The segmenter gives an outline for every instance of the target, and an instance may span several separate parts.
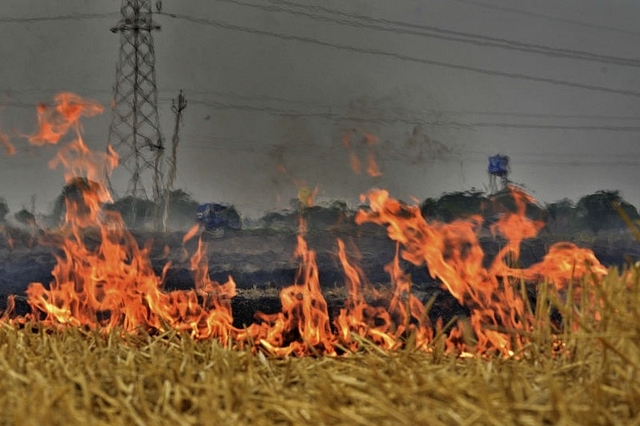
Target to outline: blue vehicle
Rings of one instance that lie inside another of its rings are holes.
[[[205,231],[211,233],[216,236],[223,236],[225,229],[237,230],[241,229],[241,219],[234,206],[214,203],[206,203],[197,207],[196,212],[196,221],[202,225]]]

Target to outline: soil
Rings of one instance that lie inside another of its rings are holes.
[[[293,283],[298,265],[293,255],[296,244],[296,234],[290,230],[257,229],[227,232],[221,238],[211,238],[208,242],[208,255],[211,278],[222,283],[231,275],[237,284],[238,294],[232,301],[235,323],[239,327],[251,323],[255,312],[273,313],[280,310],[279,293],[280,289]],[[388,239],[382,227],[367,224],[357,227],[351,226],[312,230],[305,236],[309,247],[316,251],[321,285],[332,315],[342,307],[345,297],[343,272],[337,257],[336,237],[345,240],[350,259],[356,259],[370,282],[379,289],[388,289],[389,278],[383,267],[393,259],[396,248],[395,243]],[[22,314],[28,310],[24,293],[30,282],[49,283],[52,279],[51,272],[56,262],[55,255],[54,236],[45,233],[35,237],[26,230],[4,228],[0,238],[0,310],[5,308],[7,295],[17,295],[17,311]],[[150,255],[153,268],[158,275],[169,260],[171,264],[167,272],[164,287],[169,290],[194,288],[187,257],[196,250],[197,239],[182,244],[183,232],[165,233],[133,232],[139,244],[151,243]],[[623,266],[627,261],[640,259],[640,244],[625,234],[605,234],[594,236],[564,239],[593,250],[600,261],[607,266]],[[413,292],[425,302],[435,295],[436,301],[431,313],[432,318],[442,317],[446,320],[454,315],[464,314],[465,310],[430,276],[424,266],[415,266],[405,262],[402,266],[412,276]],[[559,240],[556,236],[546,235],[539,238],[523,241],[520,264],[524,267],[540,261],[551,244]],[[489,236],[484,236],[479,239],[488,264],[505,242]],[[184,247],[189,255],[185,256]]]

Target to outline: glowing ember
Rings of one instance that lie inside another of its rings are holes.
[[[343,240],[337,240],[338,257],[345,272],[345,284],[348,294],[344,307],[332,321],[322,292],[315,252],[306,245],[306,221],[301,218],[295,257],[301,262],[294,284],[281,290],[282,311],[275,314],[256,313],[257,322],[244,329],[234,328],[231,301],[237,291],[232,277],[223,285],[210,279],[205,245],[200,240],[190,262],[195,284],[195,290],[166,292],[162,288],[168,263],[160,277],[154,273],[149,258],[149,247],[140,247],[125,227],[122,217],[101,207],[111,198],[104,183],[106,175],[116,167],[117,157],[111,149],[104,153],[91,152],[81,139],[79,119],[99,114],[103,110],[97,103],[69,94],[57,95],[54,107],[38,106],[39,130],[28,139],[36,145],[57,143],[71,131],[76,138],[61,148],[49,165],[65,167],[67,188],[66,211],[53,278],[47,289],[42,283],[32,283],[26,291],[32,314],[8,320],[13,300],[2,320],[20,324],[33,319],[51,327],[81,326],[106,331],[121,329],[125,332],[177,329],[201,339],[214,337],[228,346],[258,348],[277,355],[336,354],[357,349],[364,338],[388,350],[403,346],[410,337],[414,347],[427,351],[432,350],[435,336],[442,334],[442,324],[430,324],[427,307],[412,293],[411,278],[400,268],[400,258],[419,266],[423,265],[470,312],[469,321],[461,321],[449,333],[446,348],[467,355],[495,352],[510,357],[529,343],[528,334],[536,324],[524,290],[525,281],[549,281],[559,293],[586,275],[601,277],[607,272],[590,251],[566,243],[554,245],[541,262],[524,269],[515,268],[522,240],[535,237],[544,224],[526,217],[526,206],[534,200],[515,186],[509,190],[516,209],[504,211],[490,230],[508,241],[489,266],[485,266],[485,255],[477,239],[483,220],[477,216],[447,224],[424,220],[417,206],[410,206],[392,198],[383,190],[375,190],[366,195],[370,208],[357,212],[357,224],[368,222],[385,225],[389,238],[397,242],[396,257],[386,268],[392,287],[392,295],[385,306],[368,304],[367,297],[381,298],[380,294],[368,284],[362,270],[350,261]],[[371,149],[378,139],[365,134],[369,175],[379,175]],[[317,190],[304,187],[297,196],[304,206],[311,206]],[[185,242],[199,234],[195,225],[184,237]],[[350,150],[352,167],[359,172],[360,163]],[[344,140],[345,148],[351,149],[348,134]]]

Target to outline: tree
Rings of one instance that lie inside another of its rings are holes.
[[[4,198],[0,198],[0,223],[2,223],[6,221],[5,217],[9,212],[9,208],[7,203],[5,199]]]
[[[574,203],[567,198],[546,205],[546,209],[548,213],[548,226],[550,230],[555,231],[569,232],[578,230],[580,226],[580,222],[578,218],[578,211]]]
[[[150,200],[131,196],[127,196],[117,200],[112,204],[105,207],[109,210],[119,212],[127,227],[131,229],[137,228],[143,226],[153,219],[157,208],[155,203]]]
[[[448,222],[478,214],[482,214],[483,207],[486,203],[487,199],[483,192],[475,190],[470,190],[458,192],[446,193],[437,200],[430,198],[426,199],[421,205],[421,211],[424,217]]]
[[[197,208],[199,204],[196,200],[194,200],[191,194],[181,189],[177,189],[170,192],[169,197],[169,218],[180,217],[187,217],[193,220]]]
[[[85,196],[92,194],[96,194],[101,190],[101,185],[84,177],[75,177],[68,182],[63,188],[61,194],[55,199],[53,210],[53,220],[58,224],[63,221],[69,204],[74,206],[73,210],[76,215],[85,216],[90,213],[90,208],[85,201]]]
[[[602,230],[607,229],[623,228],[625,226],[619,215],[613,206],[618,204],[631,220],[636,220],[640,217],[636,208],[624,200],[619,191],[606,191],[602,190],[583,197],[578,201],[577,206],[578,214],[584,226],[596,233]]]
[[[36,224],[35,216],[30,212],[27,210],[23,208],[23,209],[16,213],[15,214],[15,219],[20,223],[24,225],[30,226],[35,226]]]
[[[424,200],[420,205],[420,209],[422,216],[426,219],[436,218],[438,215],[438,199],[430,197]]]

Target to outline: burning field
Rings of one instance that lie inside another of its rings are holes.
[[[445,223],[424,219],[418,208],[394,199],[386,190],[376,189],[363,196],[366,205],[354,217],[356,225],[380,228],[392,250],[384,268],[385,278],[371,282],[358,258],[358,239],[353,235],[335,239],[335,261],[340,272],[339,287],[327,288],[310,235],[309,224],[301,215],[292,254],[297,267],[288,284],[278,288],[275,307],[241,305],[235,302],[247,286],[238,286],[232,273],[219,282],[212,278],[207,244],[194,226],[176,247],[168,246],[159,271],[153,243],[139,243],[118,214],[102,208],[111,198],[104,179],[117,165],[117,154],[90,152],[82,140],[79,119],[101,113],[102,106],[71,94],[60,94],[53,105],[38,108],[39,130],[28,138],[33,145],[63,144],[50,166],[65,168],[66,184],[74,183],[79,193],[66,199],[65,223],[40,238],[56,255],[50,282],[31,282],[23,295],[9,296],[0,329],[0,368],[3,373],[4,417],[8,423],[60,424],[69,422],[99,424],[306,423],[329,424],[610,424],[640,422],[640,387],[638,383],[640,328],[640,265],[630,265],[623,271],[605,268],[591,250],[569,243],[555,243],[535,262],[520,262],[522,243],[537,236],[545,223],[527,216],[527,207],[535,201],[519,188],[510,188],[510,204],[491,225],[478,216]],[[180,262],[190,274],[186,288],[167,285]],[[489,254],[481,243],[481,234],[490,232],[500,248]],[[431,289],[414,284],[417,269],[431,280]],[[443,309],[441,293],[447,296],[452,309]],[[26,313],[16,308],[19,302],[29,307]]]

